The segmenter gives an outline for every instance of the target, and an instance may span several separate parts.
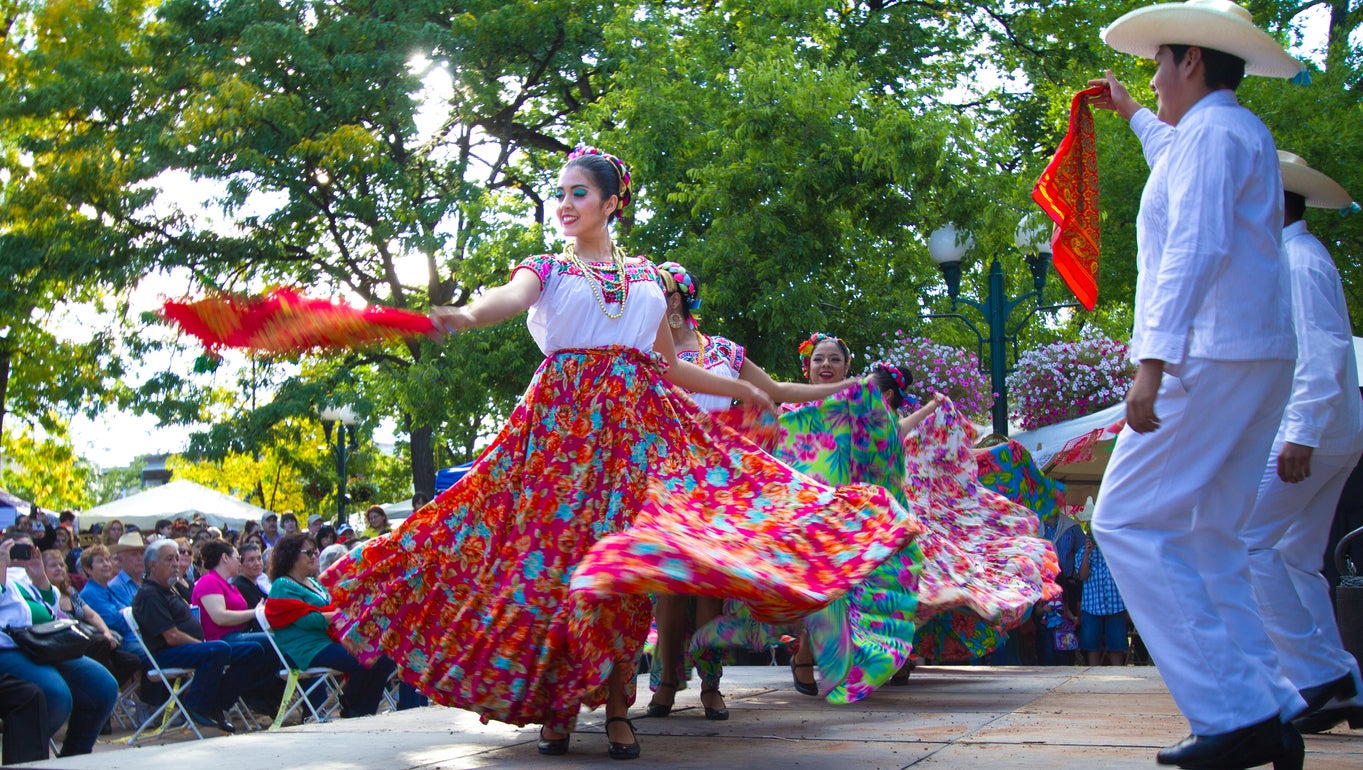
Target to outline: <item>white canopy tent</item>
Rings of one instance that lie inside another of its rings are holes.
[[[103,525],[115,519],[127,524],[134,524],[141,528],[151,528],[159,519],[190,518],[200,513],[210,525],[241,530],[247,520],[260,521],[269,511],[191,481],[176,480],[143,492],[90,509],[80,516],[81,526],[87,528],[96,523]]]

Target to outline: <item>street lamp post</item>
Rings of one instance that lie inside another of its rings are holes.
[[[328,406],[318,411],[323,424],[325,437],[329,446],[333,452],[338,479],[337,498],[337,519],[335,525],[338,531],[346,521],[346,507],[347,465],[349,454],[357,448],[357,416],[352,408],[347,406]],[[333,426],[338,426],[335,433],[335,438],[333,442]]]
[[[1045,283],[1052,256],[1045,230],[1024,217],[1015,233],[1015,245],[1024,253],[1033,277],[1033,290],[1010,300],[1005,291],[1003,270],[997,256],[993,256],[988,276],[988,293],[982,302],[959,297],[962,258],[974,244],[973,238],[949,224],[931,234],[928,244],[930,255],[943,274],[954,311],[958,303],[975,308],[988,323],[988,335],[983,334],[972,320],[956,312],[925,315],[926,318],[954,318],[959,320],[977,336],[982,371],[986,370],[983,350],[988,346],[989,356],[987,368],[991,376],[991,387],[996,396],[992,410],[993,431],[1001,435],[1008,436],[1008,395],[1006,379],[1011,370],[1007,358],[1007,344],[1012,343],[1014,360],[1017,356],[1017,334],[1035,312],[1078,306],[1074,304],[1041,306]],[[1015,309],[1029,302],[1033,303],[1009,331],[1008,321]]]

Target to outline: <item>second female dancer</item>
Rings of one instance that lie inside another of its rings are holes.
[[[619,760],[638,757],[641,749],[626,714],[634,696],[635,670],[651,614],[647,593],[733,596],[746,602],[760,619],[777,621],[803,616],[837,600],[916,534],[917,526],[883,489],[862,485],[831,489],[786,468],[733,431],[716,424],[675,386],[770,407],[766,394],[749,382],[716,376],[677,358],[664,314],[666,303],[658,270],[646,259],[629,257],[612,242],[609,225],[629,203],[633,189],[626,164],[593,148],[578,148],[559,174],[557,220],[569,244],[562,254],[531,257],[517,265],[510,280],[462,308],[434,308],[432,320],[448,332],[499,323],[527,310],[530,332],[546,357],[509,420],[465,477],[388,534],[374,538],[322,575],[338,611],[333,622],[343,643],[365,662],[387,653],[403,677],[439,703],[473,710],[485,720],[541,725],[539,752],[565,754],[581,707],[605,705],[608,755]],[[653,566],[642,582],[621,562]]]

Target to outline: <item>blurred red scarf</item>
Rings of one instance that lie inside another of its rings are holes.
[[[1098,266],[1100,235],[1099,189],[1094,124],[1089,102],[1107,91],[1106,85],[1093,87],[1077,92],[1072,101],[1068,131],[1052,159],[1039,178],[1031,195],[1056,224],[1052,240],[1055,269],[1086,310],[1093,310],[1098,292]]]
[[[303,617],[313,612],[323,613],[333,611],[337,608],[330,604],[321,607],[299,600],[284,598],[267,598],[265,604],[265,615],[271,629],[280,629],[291,625]],[[339,641],[333,627],[328,625],[327,632],[329,637],[334,641]]]

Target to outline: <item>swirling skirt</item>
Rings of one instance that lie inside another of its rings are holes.
[[[465,477],[386,536],[375,538],[322,575],[339,610],[335,624],[344,644],[367,663],[383,652],[396,662],[403,678],[441,704],[469,709],[488,719],[571,730],[580,707],[604,704],[607,680],[616,667],[634,667],[650,621],[649,592],[741,598],[765,622],[804,616],[838,599],[912,538],[917,528],[884,490],[870,486],[826,487],[784,466],[732,430],[717,425],[663,378],[651,360],[634,349],[563,350],[545,360],[507,424]]]

